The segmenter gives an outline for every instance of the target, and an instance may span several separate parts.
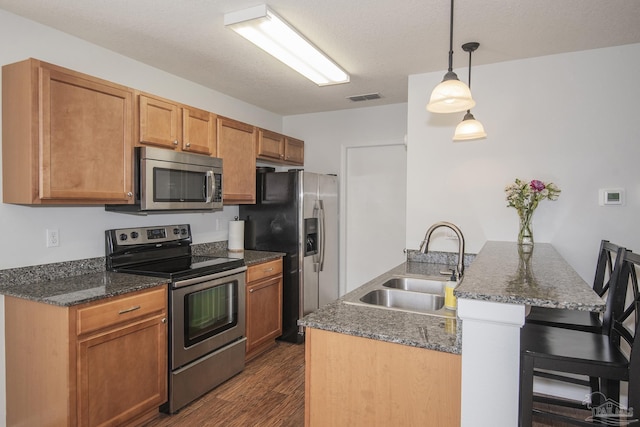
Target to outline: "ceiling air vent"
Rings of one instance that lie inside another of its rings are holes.
[[[347,97],[347,99],[351,100],[353,102],[369,101],[370,100],[380,99],[381,97],[380,93],[372,93],[368,94],[356,95]]]

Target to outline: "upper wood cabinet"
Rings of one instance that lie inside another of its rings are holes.
[[[256,156],[258,160],[279,164],[294,165],[298,165],[302,166],[304,163],[304,142],[269,130],[259,129],[258,136],[258,141],[256,145]]]
[[[216,156],[217,125],[216,121],[217,117],[215,114],[202,110],[196,109],[192,107],[183,107],[183,142],[182,149],[185,151]]]
[[[138,93],[137,126],[138,144],[145,145],[152,145],[165,148],[215,156],[216,126],[216,115],[207,111],[198,109],[147,94]]]
[[[7,203],[28,204],[82,204],[133,203],[132,191],[133,90],[122,86],[33,59],[4,66],[2,70],[2,123],[3,201]]]
[[[223,159],[223,199],[225,204],[254,204],[256,199],[256,163],[255,148],[258,132],[254,126],[227,118],[218,116],[217,121],[217,156]]]
[[[285,141],[285,136],[278,133],[262,129],[259,129],[258,140],[256,147],[256,157],[261,160],[272,160],[281,161],[284,159]]]
[[[285,137],[285,149],[284,160],[289,164],[300,165],[300,166],[304,165],[304,142],[301,140],[289,137]]]

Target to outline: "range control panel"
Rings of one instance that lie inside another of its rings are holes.
[[[148,244],[161,243],[187,239],[191,237],[190,228],[189,224],[174,225],[149,227],[144,227],[132,228],[109,230],[116,242],[120,246]]]

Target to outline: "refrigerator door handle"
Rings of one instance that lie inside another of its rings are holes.
[[[319,271],[323,271],[324,267],[325,253],[325,237],[326,239],[325,232],[326,229],[325,224],[325,213],[323,200],[318,200],[319,210],[318,222],[319,224],[319,247],[318,249],[320,257],[319,264]]]

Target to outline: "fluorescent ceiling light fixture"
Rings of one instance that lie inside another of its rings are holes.
[[[225,14],[224,19],[224,25],[230,28],[282,62],[320,86],[346,83],[350,81],[349,75],[290,25],[276,14],[266,5],[260,5],[251,8]]]

